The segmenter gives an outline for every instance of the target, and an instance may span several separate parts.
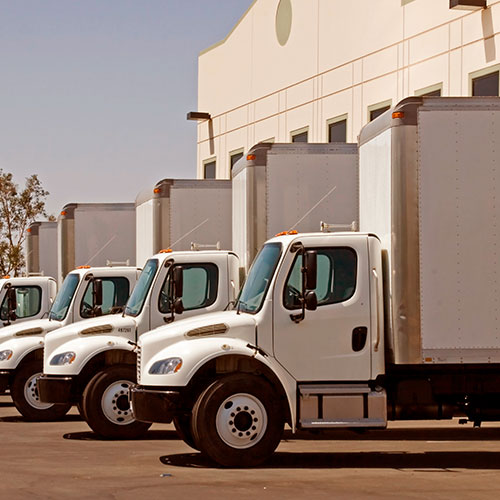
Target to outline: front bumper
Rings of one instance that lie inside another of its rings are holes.
[[[72,402],[72,392],[74,377],[58,377],[47,375],[43,375],[37,379],[37,386],[39,397],[41,402],[46,403],[62,404],[65,403]]]
[[[171,390],[155,390],[147,389],[141,386],[133,386],[130,390],[130,397],[133,414],[136,419],[145,422],[170,423],[175,415],[182,413],[180,392]]]
[[[11,372],[7,371],[0,371],[0,394],[4,394],[6,391],[8,389],[11,375]]]

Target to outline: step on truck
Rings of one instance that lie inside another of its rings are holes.
[[[54,278],[48,276],[32,277],[14,277],[6,276],[0,279],[0,333],[3,328],[13,324],[19,324],[26,321],[43,318],[47,316],[56,295],[57,289],[57,284]]]
[[[136,382],[136,341],[146,332],[172,321],[214,311],[221,311],[235,300],[239,289],[238,274],[238,258],[234,253],[226,251],[186,251],[174,252],[167,250],[153,256],[146,263],[136,287],[128,301],[123,314],[90,320],[84,323],[75,324],[51,333],[45,339],[43,376],[37,381],[41,402],[65,406],[77,403],[82,416],[93,430],[100,436],[113,439],[137,437],[147,431],[150,425],[134,419],[129,405],[128,390],[131,384]]]
[[[37,385],[37,378],[42,374],[44,341],[48,333],[76,322],[85,323],[90,318],[115,313],[122,310],[140,274],[140,270],[132,267],[116,267],[94,268],[84,266],[69,272],[54,301],[46,319],[40,319],[11,325],[0,330],[0,395],[8,390],[18,411],[28,420],[52,420],[62,417],[69,409],[71,405],[59,405],[47,404],[40,401]]]
[[[384,428],[389,420],[462,418],[477,425],[486,420],[500,420],[500,336],[498,332],[498,222],[500,215],[497,143],[500,139],[500,98],[408,98],[366,126],[360,136],[360,233],[282,235],[267,242],[255,259],[235,309],[174,324],[140,338],[138,345],[138,385],[130,390],[135,417],[147,422],[183,421],[181,438],[223,466],[255,466],[268,458],[280,442],[285,421],[295,430],[323,430],[335,428]]]

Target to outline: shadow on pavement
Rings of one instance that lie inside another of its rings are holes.
[[[33,421],[26,420],[23,416],[19,415],[14,416],[0,417],[0,422],[21,422],[30,423]],[[77,422],[82,421],[81,415],[67,415],[63,418],[58,420],[54,420],[46,422],[44,423],[58,422]],[[45,422],[37,422],[39,423],[43,423]]]
[[[301,453],[290,453],[278,452],[273,455],[269,461],[256,468],[267,469],[344,469],[348,468],[357,469],[407,469],[424,472],[455,472],[449,469],[479,469],[496,470],[500,469],[500,452],[473,452],[434,452],[416,453],[394,452],[370,452],[328,453],[324,452],[318,453],[305,452]],[[217,468],[218,466],[198,453],[161,456],[160,461],[165,465],[178,467],[197,468]]]
[[[140,441],[163,440],[178,440],[179,438],[175,431],[166,431],[150,430],[145,435],[136,438],[128,439],[124,438],[116,440],[118,441]],[[86,432],[77,432],[64,434],[63,437],[64,439],[73,440],[96,441],[109,441],[113,439],[104,438],[99,436],[91,431]]]
[[[12,401],[8,401],[6,402],[0,402],[0,408],[2,408],[13,407],[14,405]]]
[[[458,426],[454,428],[409,428],[357,431],[345,429],[318,432],[298,431],[295,435],[290,431],[285,431],[282,439],[286,441],[305,440],[346,440],[375,441],[381,440],[388,441],[465,441],[500,440],[500,428],[473,428],[470,423],[468,427],[464,427]]]

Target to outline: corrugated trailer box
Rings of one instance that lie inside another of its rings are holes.
[[[343,229],[355,228],[358,220],[358,154],[357,145],[341,143],[317,144],[304,143],[282,144],[260,143],[252,148],[245,157],[240,160],[233,169],[233,249],[240,257],[241,263],[247,273],[257,252],[265,241],[281,231],[294,230],[301,232],[319,231],[321,222],[338,225]]]
[[[86,265],[94,267],[110,265],[110,263],[135,266],[135,243],[136,231],[135,208],[134,203],[73,203],[65,206],[58,217],[58,281],[60,285],[66,274],[77,266]]]
[[[500,161],[499,157],[500,131],[500,98],[408,98],[365,127],[360,133],[360,230],[374,232],[380,236],[385,253],[387,286],[386,293],[392,297],[392,307],[386,318],[386,343],[389,359],[397,364],[446,363],[487,363],[500,361],[499,284]]]
[[[175,250],[192,250],[192,243],[197,248],[215,247],[218,242],[220,249],[231,250],[231,181],[227,180],[164,179],[156,184],[154,188],[143,191],[138,196],[135,203],[136,211],[137,233],[136,254],[138,265],[143,265],[148,258],[162,249],[171,248]]]

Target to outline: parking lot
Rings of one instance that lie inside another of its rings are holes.
[[[74,409],[63,422],[41,423],[28,423],[21,418],[6,395],[0,398],[0,498],[10,499],[29,498],[63,498],[122,499],[191,498],[202,495],[204,499],[239,498],[452,498],[492,498],[500,488],[500,424],[485,424],[481,429],[475,429],[469,424],[460,427],[456,422],[393,422],[387,430],[359,434],[351,431],[334,431],[327,437],[308,434],[292,435],[288,432],[271,461],[262,467],[246,470],[233,470],[216,468],[179,440],[171,425],[154,425],[144,439],[133,441],[105,441],[97,439]]]

